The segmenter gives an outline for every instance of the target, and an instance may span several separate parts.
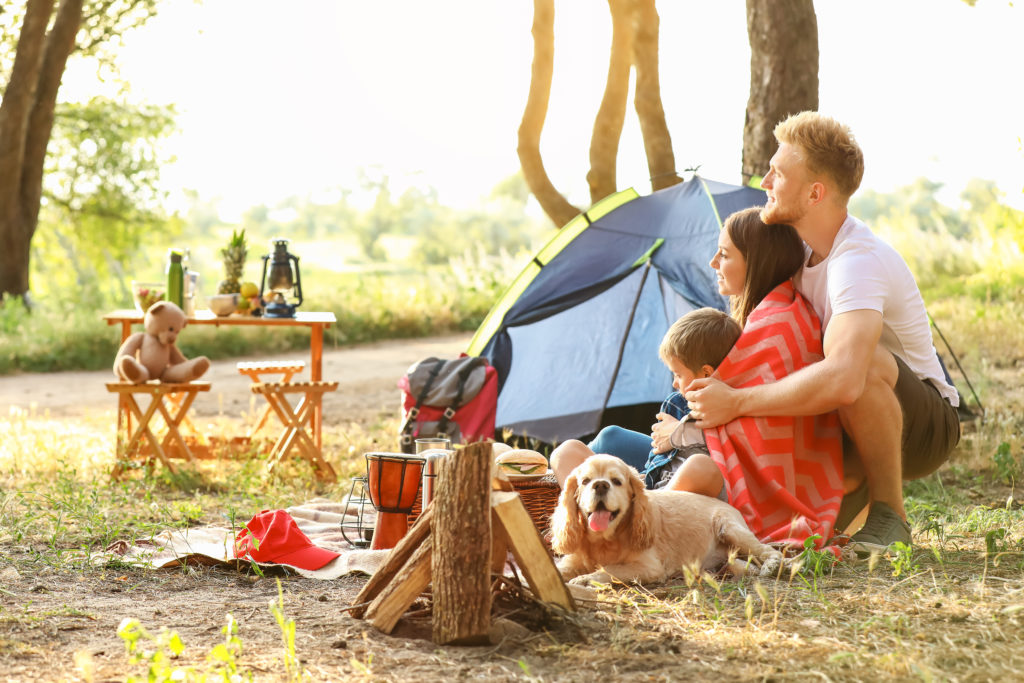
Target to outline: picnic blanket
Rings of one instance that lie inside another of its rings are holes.
[[[753,533],[764,541],[802,546],[806,539],[818,534],[815,546],[821,549],[831,538],[843,494],[841,430],[837,412],[805,417],[743,417],[704,432],[711,456],[724,474],[729,502],[740,511]],[[791,281],[779,285],[753,310],[737,343],[713,375],[733,387],[747,387],[773,382],[823,358],[820,323],[807,301],[799,294]]]
[[[252,560],[236,558],[235,540],[240,528],[246,524],[244,520],[235,528],[207,526],[164,530],[147,539],[119,540],[108,546],[103,552],[94,554],[90,559],[94,564],[106,564],[112,561],[147,568],[166,568],[184,565],[227,566],[242,568],[250,565]],[[310,578],[329,580],[353,573],[373,574],[390,551],[359,549],[350,544],[341,532],[340,523],[354,519],[356,511],[347,501],[337,502],[319,498],[284,509],[314,545],[338,553],[338,557],[318,569],[311,570],[284,563],[256,562],[263,569],[275,566],[284,566],[298,574]]]

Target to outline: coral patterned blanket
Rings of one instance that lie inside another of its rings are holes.
[[[837,412],[807,417],[745,417],[704,432],[710,454],[725,476],[729,502],[740,511],[753,533],[764,541],[799,545],[814,535],[820,536],[814,545],[819,548],[831,538],[842,497],[842,465],[841,432]],[[750,315],[742,335],[714,375],[734,388],[773,382],[823,358],[820,322],[807,302],[789,281],[774,289]]]

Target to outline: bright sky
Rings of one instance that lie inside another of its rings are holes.
[[[134,98],[178,105],[181,133],[172,143],[179,162],[163,174],[169,189],[192,188],[207,198],[222,197],[227,211],[354,183],[357,168],[378,165],[390,172],[398,187],[407,182],[433,185],[447,202],[469,204],[517,169],[516,132],[526,99],[532,55],[532,3],[522,0],[291,0],[204,0],[201,5],[179,0],[127,40],[121,55],[122,73],[132,84]],[[1019,41],[1024,32],[1024,8],[1002,0],[980,0],[973,9],[960,0],[862,0],[856,3],[818,0],[820,109],[850,124],[865,151],[867,166],[863,187],[887,191],[924,175],[946,184],[952,202],[971,176],[996,180],[1014,205],[1022,205],[1024,113]],[[743,1],[661,0],[661,91],[679,170],[700,164],[704,177],[738,183],[745,106],[749,87],[749,58]],[[604,84],[610,29],[606,3],[595,0],[557,0],[555,74],[542,151],[552,181],[578,205],[585,207],[589,136]],[[650,190],[635,114],[630,111],[620,151],[619,185]],[[67,76],[64,97],[85,98],[97,87],[87,72]]]

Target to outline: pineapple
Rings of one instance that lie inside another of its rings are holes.
[[[221,250],[221,254],[225,270],[226,278],[219,283],[218,293],[223,294],[239,293],[241,289],[241,280],[247,254],[247,246],[244,228],[240,231],[233,231],[231,239],[227,246]]]

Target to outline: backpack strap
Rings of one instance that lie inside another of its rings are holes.
[[[403,448],[403,452],[412,452],[405,450],[406,446],[411,447],[413,440],[412,436],[415,422],[419,414],[422,405],[429,391],[440,372],[446,361],[438,358],[416,400],[416,404],[411,408],[402,426],[400,434],[400,442]],[[461,397],[462,387],[460,382],[459,393]]]

